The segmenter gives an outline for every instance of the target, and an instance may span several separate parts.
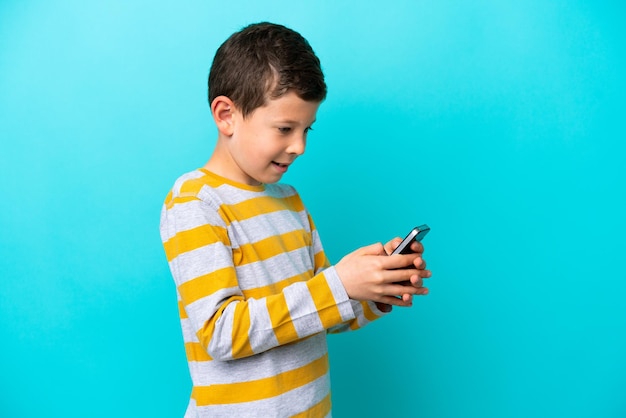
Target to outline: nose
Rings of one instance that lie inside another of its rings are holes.
[[[290,143],[286,151],[290,154],[301,155],[305,152],[306,142],[306,135],[301,135],[303,136],[294,137],[292,141]]]

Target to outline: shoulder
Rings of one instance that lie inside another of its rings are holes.
[[[217,194],[213,191],[219,186],[213,179],[200,169],[198,169],[186,173],[177,178],[166,198],[164,204],[166,208],[170,208],[180,203],[195,201],[206,203],[216,207],[220,204]]]
[[[189,172],[182,175],[176,179],[172,188],[172,194],[176,196],[189,195],[193,194],[197,195],[205,182],[203,181],[204,173],[198,170],[193,171]]]
[[[294,186],[286,184],[277,183],[267,185],[266,192],[269,195],[282,201],[287,202],[299,211],[301,210],[305,210],[305,205],[301,196]]]
[[[279,183],[274,183],[272,184],[266,184],[266,190],[267,194],[276,197],[282,198],[286,198],[295,197],[299,199],[299,195],[295,187],[287,184]]]

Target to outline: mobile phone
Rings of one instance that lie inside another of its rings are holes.
[[[410,246],[413,241],[421,241],[423,238],[430,230],[429,225],[423,224],[412,229],[409,233],[392,253],[391,255],[398,254],[406,254],[411,253]]]

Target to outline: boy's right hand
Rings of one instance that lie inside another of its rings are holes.
[[[430,276],[430,272],[426,270],[418,270],[414,264],[421,264],[421,260],[415,263],[416,259],[421,258],[421,253],[414,253],[403,255],[388,256],[382,244],[378,243],[363,247],[345,256],[335,265],[335,269],[349,297],[355,300],[367,300],[390,305],[403,306],[412,306],[412,299],[406,295],[425,294],[425,288],[411,285],[411,277],[414,282]]]

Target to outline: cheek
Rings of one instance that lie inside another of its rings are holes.
[[[255,137],[250,147],[253,157],[274,159],[276,156],[281,154],[283,150],[280,141],[278,141],[274,138],[258,135],[260,136]]]
[[[249,165],[254,166],[261,166],[266,164],[271,160],[273,160],[275,155],[272,149],[262,142],[260,138],[251,138],[251,140],[246,143],[243,149],[243,155]]]

